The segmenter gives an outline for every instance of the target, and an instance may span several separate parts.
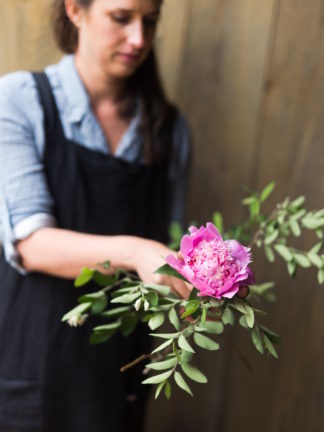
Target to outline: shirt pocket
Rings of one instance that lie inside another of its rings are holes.
[[[13,380],[0,378],[0,432],[41,432],[42,428],[43,406],[43,386],[36,381],[22,380]]]

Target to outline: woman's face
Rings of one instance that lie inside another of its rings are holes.
[[[76,54],[80,55],[107,76],[115,78],[124,78],[132,75],[147,56],[151,50],[160,13],[161,0],[94,0],[88,9],[79,8],[77,15],[77,24],[79,31],[79,42]]]

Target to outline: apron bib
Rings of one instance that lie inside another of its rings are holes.
[[[77,298],[92,288],[87,287],[78,289],[73,286],[73,281],[34,272],[24,276],[8,265],[2,255],[0,265],[0,432],[101,432],[142,431],[144,404],[147,388],[141,385],[141,368],[123,374],[118,371],[120,367],[140,354],[150,350],[146,329],[140,326],[129,338],[123,338],[119,333],[103,345],[91,346],[89,340],[94,320],[75,330],[60,321],[62,316],[77,304]],[[45,170],[50,191],[55,201],[54,212],[58,227],[81,232],[104,235],[136,235],[165,242],[167,238],[167,164],[145,165],[128,163],[112,156],[93,151],[65,138],[53,94],[45,73],[34,74],[44,112],[45,122],[46,144],[44,156]]]

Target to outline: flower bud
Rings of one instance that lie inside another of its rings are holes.
[[[136,311],[139,311],[140,307],[141,307],[142,299],[140,298],[138,299],[137,299],[134,306]]]
[[[144,306],[144,310],[147,311],[148,311],[148,310],[150,306],[149,302],[146,300],[145,299]]]
[[[82,314],[84,315],[78,314],[74,315],[66,322],[72,327],[75,327],[82,326],[88,317],[88,314]]]

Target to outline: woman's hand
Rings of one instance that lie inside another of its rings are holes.
[[[139,238],[133,250],[134,254],[132,258],[134,268],[143,282],[170,286],[172,291],[179,296],[186,299],[188,298],[192,289],[192,286],[178,278],[166,275],[154,274],[155,270],[165,264],[165,256],[176,253],[166,246],[156,241]]]

